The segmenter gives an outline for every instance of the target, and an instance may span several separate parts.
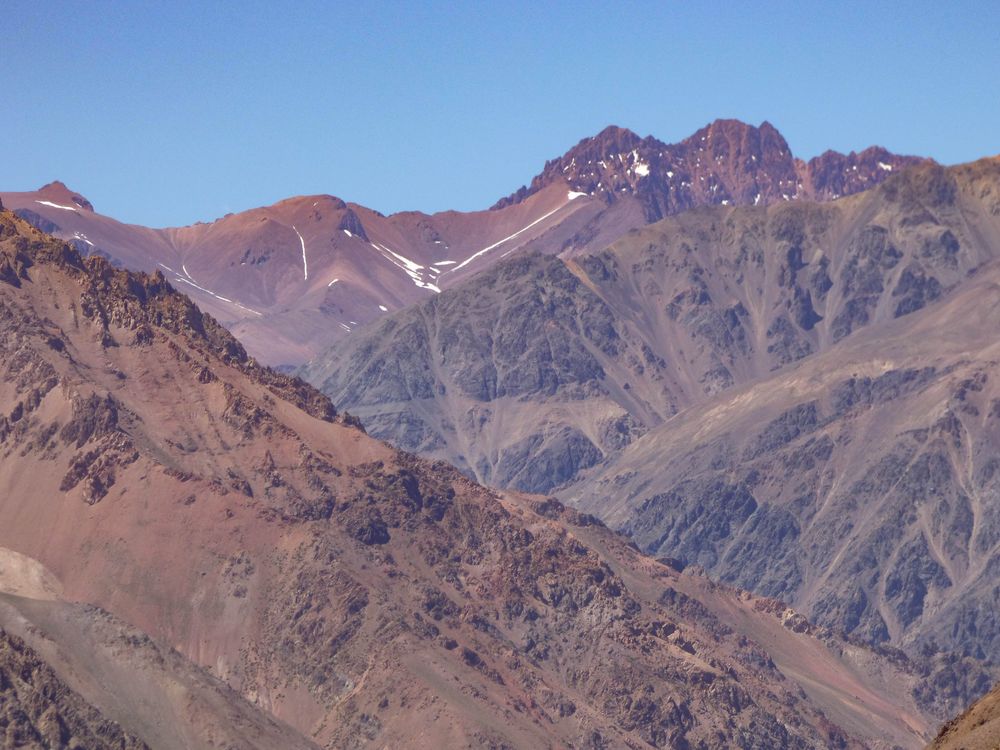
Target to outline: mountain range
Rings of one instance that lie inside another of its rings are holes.
[[[631,229],[695,206],[767,204],[808,199],[824,200],[864,190],[905,165],[922,161],[874,148],[844,156],[830,151],[806,163],[793,157],[783,137],[768,122],[756,127],[732,120],[718,120],[673,147],[614,126],[584,140],[559,159],[550,162],[531,184],[486,210],[467,213],[448,211],[430,215],[412,211],[389,215],[328,195],[303,196],[186,227],[157,229],[127,224],[97,213],[90,201],[57,181],[29,192],[0,192],[0,201],[37,227],[73,243],[83,255],[100,254],[123,267],[150,272],[159,270],[235,334],[254,357],[270,365],[298,366],[374,319],[430,297],[512,254],[534,249],[551,254],[571,254],[600,250]]]
[[[169,285],[164,275],[121,271],[100,257],[85,257],[5,211],[0,214],[0,404],[0,683],[8,744],[117,747],[648,747],[919,747],[968,697],[956,675],[987,677],[972,660],[910,659],[897,652],[873,649],[813,625],[785,604],[713,583],[702,574],[643,554],[594,518],[549,500],[479,487],[450,467],[397,451],[372,438],[310,385],[259,366],[230,334]]]
[[[0,193],[0,729],[5,746],[153,748],[234,747],[917,748],[999,678],[1000,594],[999,394],[993,376],[1000,311],[1000,157],[953,167],[880,149],[797,160],[775,127],[720,119],[675,145],[611,126],[548,163],[531,182],[484,211],[383,214],[329,195],[303,196],[189,227],[155,229],[120,223],[58,181],[35,191]],[[993,697],[942,729],[940,747],[991,742]]]

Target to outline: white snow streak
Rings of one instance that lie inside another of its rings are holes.
[[[235,301],[217,294],[197,284],[189,278],[185,278],[181,276],[176,276],[176,280],[183,283],[188,284],[201,291],[221,301],[234,305],[239,308],[261,317],[262,313],[245,306]]]
[[[545,214],[516,232],[485,248],[477,252],[449,271],[455,271],[459,270],[478,257],[515,238],[532,227],[551,216],[563,208],[565,204]]]
[[[43,200],[35,200],[36,203],[54,208],[71,211],[78,211],[75,207],[70,206],[66,206]]]
[[[335,284],[341,280],[338,278],[334,278],[333,280],[328,283],[328,287],[332,287]]]
[[[443,261],[438,261],[431,264],[434,266],[443,266],[452,265],[457,262],[453,260],[445,260]]]
[[[892,165],[881,162],[877,162],[877,165],[879,169],[886,171],[892,171]]]
[[[349,237],[353,237],[353,234],[348,230],[347,229],[343,229],[343,232]]]
[[[418,264],[402,255],[393,251],[385,245],[379,243],[372,242],[368,243],[375,249],[387,260],[405,272],[416,286],[420,288],[426,288],[436,293],[440,293],[440,289],[435,285],[424,280],[422,272],[426,268],[422,265]]]
[[[303,267],[304,279],[306,282],[308,279],[308,269],[306,253],[306,248],[304,239],[298,231],[294,225],[292,227],[295,232],[300,240],[302,252]]]
[[[587,193],[574,191],[569,191],[567,195],[568,200],[571,201],[577,198],[587,196]]]
[[[385,306],[380,304],[379,307],[379,309],[383,312],[388,312],[388,308]]]

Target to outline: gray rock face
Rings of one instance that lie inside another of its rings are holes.
[[[690,409],[636,441],[595,475],[566,491],[567,498],[624,528],[644,550],[697,564],[727,582],[788,601],[811,620],[869,642],[891,644],[914,654],[947,651],[993,664],[1000,658],[1000,619],[996,618],[1000,561],[1000,379],[996,372],[1000,349],[994,332],[1000,325],[999,270],[993,268],[951,291],[946,303],[851,336],[829,350]]]
[[[995,251],[958,207],[958,176],[932,164],[896,175],[874,191],[832,204],[783,204],[766,208],[696,209],[628,235],[603,253],[568,260],[530,256],[514,257],[431,300],[360,331],[307,366],[301,373],[361,419],[371,433],[407,449],[450,461],[484,482],[544,493],[571,481],[599,462],[607,462],[637,436],[714,395],[822,351],[858,330],[913,313],[943,296]]]
[[[632,348],[611,309],[557,258],[532,255],[514,258],[459,288],[378,324],[369,336],[359,335],[308,367],[304,373],[362,418],[369,432],[406,449],[445,457],[478,477],[498,485],[539,492],[548,491],[625,446],[645,428],[620,402],[627,400],[609,390],[604,363],[617,362]],[[524,411],[515,421],[506,418],[511,409]],[[574,412],[569,421],[559,415]]]
[[[564,261],[549,257],[517,257],[422,306],[392,317],[311,365],[305,374],[382,437],[457,463],[482,481],[536,491],[558,489],[560,496],[628,532],[647,551],[701,566],[725,581],[789,601],[812,620],[872,642],[904,647],[912,653],[945,649],[988,661],[1000,658],[1000,632],[989,604],[1000,593],[989,578],[1000,552],[1000,463],[995,460],[1000,404],[995,365],[992,261],[1000,251],[1000,161],[989,160],[952,170],[927,165],[895,175],[875,190],[834,203],[692,210],[626,237],[601,254]]]

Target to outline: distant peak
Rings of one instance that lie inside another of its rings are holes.
[[[638,200],[649,222],[699,205],[761,205],[792,200],[829,200],[872,187],[897,169],[920,160],[896,155],[877,147],[846,156],[829,152],[807,164],[796,159],[782,133],[766,119],[756,126],[730,117],[712,121],[678,143],[667,144],[651,136],[644,137],[614,124],[579,142],[562,156],[549,161],[531,183],[493,205],[494,210],[516,204],[552,184],[564,185],[572,193],[586,193],[610,205],[633,197]]]
[[[595,135],[582,140],[562,157],[562,161],[583,155],[605,156],[634,148],[644,140],[632,130],[614,125],[609,125]]]
[[[780,155],[790,154],[790,150],[786,141],[779,131],[769,122],[765,120],[758,127],[737,119],[720,118],[715,120],[684,140],[681,144],[697,144],[703,141],[723,140],[733,144],[745,144],[754,151],[768,152],[772,151]]]
[[[94,208],[90,201],[77,192],[70,190],[62,181],[56,180],[43,186],[37,191],[40,196],[47,200],[64,205],[74,205],[87,211],[94,212]]]

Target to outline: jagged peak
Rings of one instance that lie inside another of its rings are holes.
[[[731,143],[736,142],[746,144],[751,150],[783,157],[790,157],[791,152],[786,140],[777,128],[765,120],[758,127],[734,118],[721,118],[713,121],[682,141],[677,145],[699,145],[703,143],[710,144],[721,140]]]
[[[595,135],[583,139],[556,162],[570,158],[579,153],[597,152],[603,155],[623,150],[629,150],[644,140],[632,130],[614,125],[609,125]]]
[[[493,210],[520,202],[549,185],[565,182],[569,190],[597,196],[608,206],[628,196],[638,197],[649,221],[699,205],[756,205],[796,199],[827,200],[873,187],[898,168],[922,161],[915,157],[897,156],[878,146],[845,156],[831,151],[806,162],[796,159],[782,133],[766,119],[756,126],[734,118],[718,118],[676,144],[667,144],[651,136],[643,138],[628,129],[612,124],[594,136],[583,139],[561,157],[546,162],[544,170],[516,192],[494,204]]]

